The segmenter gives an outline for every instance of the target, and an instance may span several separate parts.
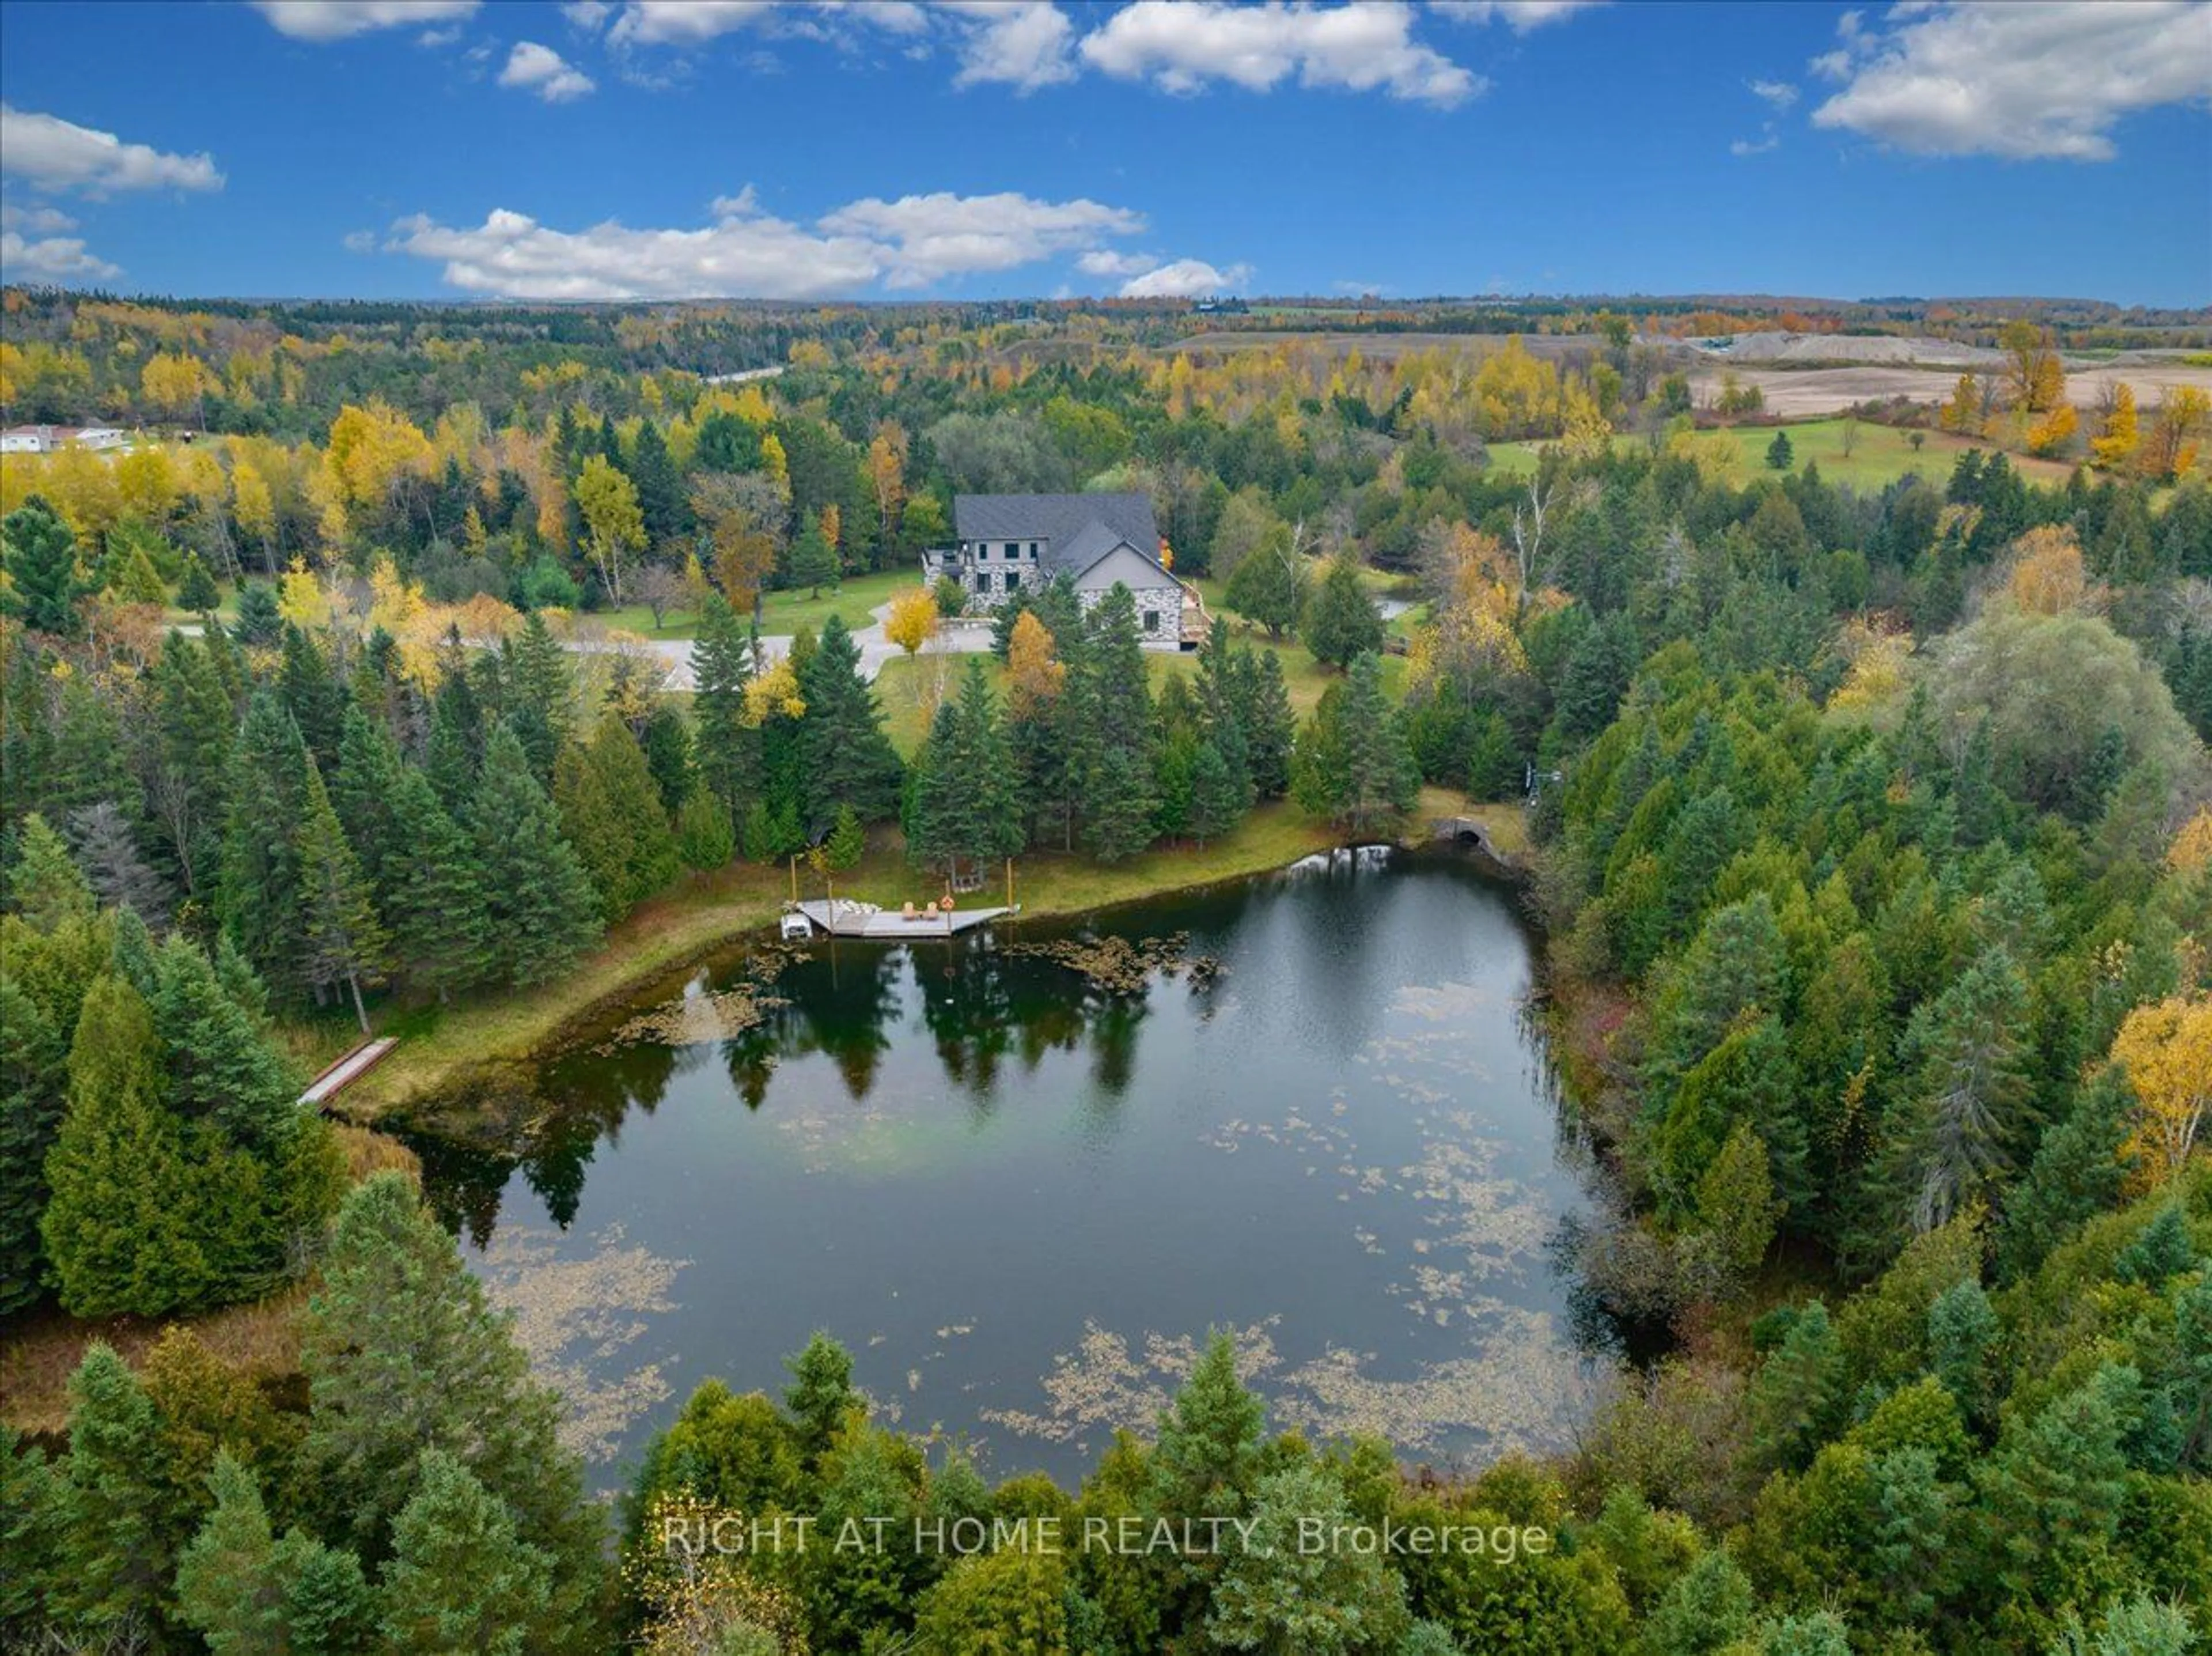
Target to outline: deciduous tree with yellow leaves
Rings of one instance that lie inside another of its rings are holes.
[[[2123,381],[2115,387],[2112,408],[2104,418],[2102,432],[2090,441],[2090,452],[2094,463],[2104,469],[2124,470],[2133,460],[2140,441],[2140,429],[2134,393],[2130,386]]]
[[[2153,1184],[2179,1175],[2195,1151],[2208,1111],[2212,1111],[2212,995],[2176,996],[2138,1007],[2128,1015],[2113,1043],[2110,1057],[2123,1069],[2140,1105],[2131,1144]]]
[[[586,460],[574,484],[575,501],[586,528],[587,547],[599,571],[603,584],[617,606],[623,602],[623,558],[646,545],[646,534],[635,488],[632,481],[602,454],[593,454]]]

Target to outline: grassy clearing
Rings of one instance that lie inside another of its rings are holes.
[[[1765,454],[1778,431],[1787,431],[1793,448],[1793,470],[1802,471],[1808,462],[1816,462],[1824,478],[1866,489],[1879,489],[1914,471],[1939,485],[1948,478],[1959,454],[1969,449],[1998,452],[1991,444],[1939,431],[1922,430],[1923,447],[1913,449],[1911,432],[1861,420],[1844,455],[1844,420],[1829,418],[1777,426],[1728,428],[1717,434],[1727,437],[1737,450],[1739,484],[1766,473]],[[1540,443],[1506,442],[1489,446],[1492,466],[1524,476],[1536,470]],[[2066,463],[2010,455],[2011,463],[2026,478],[2042,483],[2064,483],[2071,470]],[[1643,435],[1622,434],[1614,438],[1616,451],[1628,452],[1648,441]]]

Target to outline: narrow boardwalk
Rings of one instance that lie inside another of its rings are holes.
[[[342,1089],[361,1077],[387,1055],[397,1044],[396,1038],[386,1037],[368,1041],[352,1049],[319,1075],[301,1096],[300,1102],[320,1107]]]

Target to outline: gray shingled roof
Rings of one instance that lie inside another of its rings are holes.
[[[1147,557],[1158,559],[1159,543],[1149,494],[1132,492],[1048,495],[958,495],[954,502],[956,537],[963,541],[1041,540],[1048,544],[1041,561],[1046,567],[1077,575],[1125,541]]]

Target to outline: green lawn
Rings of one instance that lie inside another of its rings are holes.
[[[1947,479],[1959,454],[1971,447],[1995,453],[1992,445],[1931,429],[1915,433],[1864,421],[1858,422],[1848,457],[1844,453],[1844,420],[1828,418],[1779,426],[1727,428],[1719,432],[1735,445],[1739,454],[1739,483],[1747,483],[1768,472],[1765,457],[1778,431],[1787,431],[1793,448],[1793,470],[1802,470],[1808,461],[1816,462],[1824,479],[1876,490],[1915,470],[1938,484]],[[1521,441],[1489,445],[1492,466],[1523,476],[1535,470],[1541,444]],[[2063,483],[2071,471],[2066,463],[2024,458],[2014,454],[2010,461],[2025,477],[2043,483]],[[1626,453],[1648,442],[1644,435],[1621,434],[1613,439],[1616,449]],[[1916,451],[1910,441],[1916,434],[1923,438],[1923,447]]]

